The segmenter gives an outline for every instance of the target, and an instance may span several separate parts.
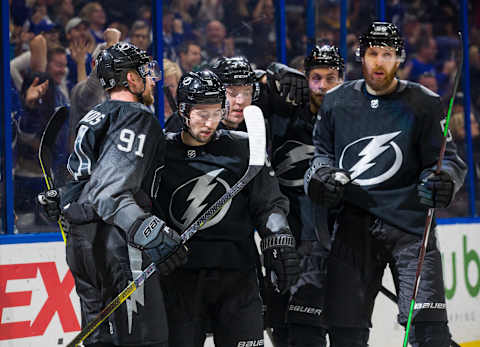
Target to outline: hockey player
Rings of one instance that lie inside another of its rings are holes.
[[[298,257],[295,250],[295,241],[287,224],[288,201],[280,192],[274,173],[265,166],[260,173],[188,242],[189,258],[187,264],[162,280],[168,317],[170,342],[172,346],[203,346],[208,331],[212,331],[216,346],[263,346],[262,301],[260,297],[256,271],[257,251],[254,241],[254,229],[258,230],[262,238],[261,247],[267,270],[274,272],[278,291],[286,291],[298,276]],[[179,83],[177,95],[179,115],[183,121],[182,132],[167,134],[166,165],[163,170],[160,190],[164,193],[155,201],[167,215],[167,222],[179,230],[185,229],[209,206],[217,200],[242,177],[248,166],[249,155],[247,133],[216,129],[225,114],[225,89],[216,75],[208,70],[184,74]]]
[[[303,177],[309,166],[309,161],[313,156],[312,132],[316,116],[326,92],[343,81],[344,62],[336,47],[328,45],[314,47],[304,61],[304,68],[309,87],[310,103],[293,108],[283,108],[283,112],[273,112],[269,119],[272,147],[272,163],[279,181],[282,193],[289,197],[290,205],[288,221],[297,242],[299,252],[302,257],[300,279],[288,294],[281,296],[270,290],[268,295],[267,319],[273,330],[273,336],[276,347],[287,346],[326,346],[326,333],[323,312],[324,308],[326,260],[329,251],[330,239],[327,222],[327,211],[313,204],[303,191]]]
[[[68,168],[74,180],[61,198],[62,214],[70,222],[66,250],[67,262],[75,278],[76,290],[81,302],[82,326],[94,319],[106,305],[114,299],[144,267],[153,261],[161,273],[166,274],[186,261],[186,252],[179,235],[162,220],[151,212],[150,192],[155,192],[160,199],[162,192],[158,190],[158,178],[156,174],[164,164],[165,140],[161,126],[148,108],[154,102],[153,91],[154,83],[159,77],[155,62],[151,62],[145,52],[128,43],[119,43],[102,52],[97,61],[97,74],[102,85],[109,95],[109,100],[96,106],[79,122],[73,152],[69,159]],[[167,346],[167,326],[162,292],[157,274],[145,283],[101,325],[86,339],[86,346]],[[52,201],[51,194],[46,194],[40,199],[45,204]]]
[[[374,302],[380,287],[385,266],[389,264],[398,295],[399,324],[406,325],[427,208],[432,207],[440,208],[448,206],[463,182],[466,172],[465,164],[457,156],[455,147],[449,137],[440,175],[434,173],[442,141],[443,112],[440,97],[418,84],[396,79],[395,74],[404,56],[403,41],[395,25],[385,22],[374,22],[359,39],[360,45],[358,56],[361,60],[364,79],[347,82],[327,93],[315,125],[313,138],[315,153],[311,166],[305,177],[305,191],[315,202],[330,207],[344,203],[336,221],[335,235],[328,267],[327,315],[330,327],[329,335],[332,346],[367,346]],[[416,300],[417,305],[413,312],[413,329],[410,334],[410,343],[414,346],[446,347],[450,345],[450,335],[447,323],[441,258],[434,232],[428,243]],[[342,186],[339,173],[349,176],[351,183]]]

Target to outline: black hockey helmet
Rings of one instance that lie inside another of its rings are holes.
[[[216,74],[209,70],[203,70],[198,72],[189,72],[184,74],[180,79],[177,90],[177,102],[179,115],[186,121],[189,117],[190,111],[193,105],[198,104],[221,104],[225,114],[226,96],[226,91],[221,81]]]
[[[399,30],[393,23],[385,22],[373,22],[365,34],[359,36],[359,42],[360,46],[356,53],[358,59],[364,56],[366,50],[370,47],[391,47],[395,49],[397,57],[403,62],[405,59],[404,40],[403,40]]]
[[[108,90],[116,86],[120,86],[128,88],[128,83],[126,77],[128,71],[133,69],[137,71],[144,80],[148,74],[148,70],[147,66],[150,62],[150,58],[146,52],[129,43],[118,43],[113,46],[101,52],[96,60],[97,75],[103,88]]]
[[[211,69],[220,79],[224,86],[234,86],[253,85],[253,100],[257,99],[259,91],[259,87],[257,84],[257,79],[253,69],[247,58],[240,56],[235,57],[222,57],[218,59],[212,64]]]
[[[313,68],[325,66],[338,70],[341,78],[343,76],[344,66],[344,60],[341,56],[339,52],[338,48],[332,45],[325,44],[321,46],[317,45],[314,46],[309,55],[305,57],[304,62],[304,70],[307,75]]]

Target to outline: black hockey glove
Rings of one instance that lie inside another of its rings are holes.
[[[452,179],[448,173],[444,171],[442,171],[437,175],[433,169],[425,169],[420,176],[420,182],[417,186],[417,192],[420,202],[424,205],[430,208],[443,208],[448,206],[453,198],[454,188],[454,184]]]
[[[60,195],[57,189],[52,189],[50,190],[44,191],[37,195],[37,199],[40,205],[42,210],[49,220],[54,221],[58,221],[60,217],[61,213],[60,206]]]
[[[309,101],[309,90],[307,81],[304,75],[299,71],[282,64],[276,63],[271,63],[267,70],[269,87],[275,90],[282,99],[288,104],[295,106],[307,104]]]
[[[129,243],[146,253],[156,265],[158,270],[161,275],[168,275],[176,268],[186,263],[187,259],[187,248],[182,244],[182,240],[179,234],[174,230],[165,225],[165,222],[155,216],[151,216],[141,220],[137,221],[130,229],[128,233]]]
[[[297,281],[300,272],[299,263],[299,257],[295,248],[295,239],[289,230],[285,228],[284,232],[275,233],[263,238],[260,245],[262,253],[264,257],[264,265],[267,271],[267,276],[271,281],[276,291],[283,294]]]
[[[348,172],[344,170],[328,166],[324,166],[319,168],[315,171],[310,179],[308,186],[308,195],[311,199],[314,202],[325,207],[330,208],[336,207],[341,201],[344,193],[345,185],[350,179]]]

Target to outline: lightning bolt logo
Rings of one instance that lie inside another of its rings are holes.
[[[219,182],[227,190],[230,188],[227,182],[217,176],[225,169],[221,168],[207,173],[199,177],[197,177],[187,182],[175,190],[172,196],[169,207],[171,219],[178,228],[184,229],[195,221],[208,204],[204,202]],[[185,203],[190,203],[180,219],[175,218],[172,206],[174,201],[176,200],[177,193],[185,187],[191,184],[193,181],[195,184],[188,196],[185,202],[181,205],[185,205]],[[202,226],[201,229],[211,226],[219,222],[227,212],[231,203],[230,200],[217,215]]]
[[[353,182],[363,186],[381,183],[393,176],[400,168],[403,160],[403,155],[397,144],[392,140],[402,132],[400,131],[382,135],[365,137],[355,141],[345,147],[340,158],[340,167],[344,169],[343,161],[345,154],[349,148],[358,143],[364,141],[369,140],[369,142],[358,155],[361,159],[349,169]],[[395,160],[392,166],[382,174],[376,177],[365,179],[359,179],[358,177],[378,163],[374,160],[391,147],[393,148],[395,155]]]
[[[314,150],[314,146],[310,145],[307,145],[297,141],[288,141],[276,150],[275,155],[276,155],[283,149],[288,145],[294,144],[296,146],[284,154],[285,159],[281,162],[275,167],[275,172],[278,177],[279,183],[283,185],[292,187],[297,186],[303,186],[303,176],[296,179],[288,179],[280,177],[281,175],[298,166],[297,164],[305,160],[310,160],[313,156]],[[305,164],[305,170],[301,170],[304,172],[308,168]]]
[[[129,334],[133,333],[132,332],[133,318],[133,312],[138,313],[137,303],[144,307],[144,288],[145,287],[141,286],[134,292],[131,295],[126,301],[127,308],[128,330]],[[132,246],[128,245],[128,250],[130,265],[130,269],[132,273],[132,278],[137,278],[142,272],[142,251]]]

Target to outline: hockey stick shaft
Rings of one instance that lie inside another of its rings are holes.
[[[187,242],[204,224],[219,212],[227,202],[235,197],[260,171],[263,167],[263,163],[265,160],[266,147],[265,149],[265,124],[260,109],[255,106],[255,115],[251,116],[257,118],[252,122],[247,119],[247,109],[244,110],[247,127],[247,131],[249,135],[250,161],[247,170],[240,180],[230,189],[226,192],[193,223],[183,232],[181,236],[183,243]],[[157,270],[156,265],[152,263],[114,299],[90,322],[80,332],[66,347],[75,347],[84,340],[101,324],[129,297]],[[261,129],[254,129],[258,127],[264,127]]]
[[[435,210],[435,208],[429,208],[427,214],[423,236],[417,265],[416,274],[411,300],[403,344],[403,347],[407,347],[409,334],[411,326],[414,308],[420,280],[421,278],[421,272],[424,260],[428,241]],[[446,148],[448,133],[448,129],[452,110],[460,78],[463,65],[463,47],[460,51],[460,62],[456,73],[452,95],[450,99],[444,131],[442,144],[437,163],[436,174],[440,173]],[[460,42],[462,42],[462,37],[460,32],[459,34]]]
[[[51,151],[51,148],[47,148],[49,143],[51,147],[58,135],[64,123],[67,118],[68,110],[66,107],[61,107],[56,110],[50,118],[42,134],[39,148],[38,157],[43,176],[46,184],[47,189],[50,190],[55,188],[53,180],[49,175],[51,171],[51,165],[44,159],[46,158],[45,151]],[[57,222],[62,235],[63,240],[66,245],[66,236],[61,222],[58,220]]]

